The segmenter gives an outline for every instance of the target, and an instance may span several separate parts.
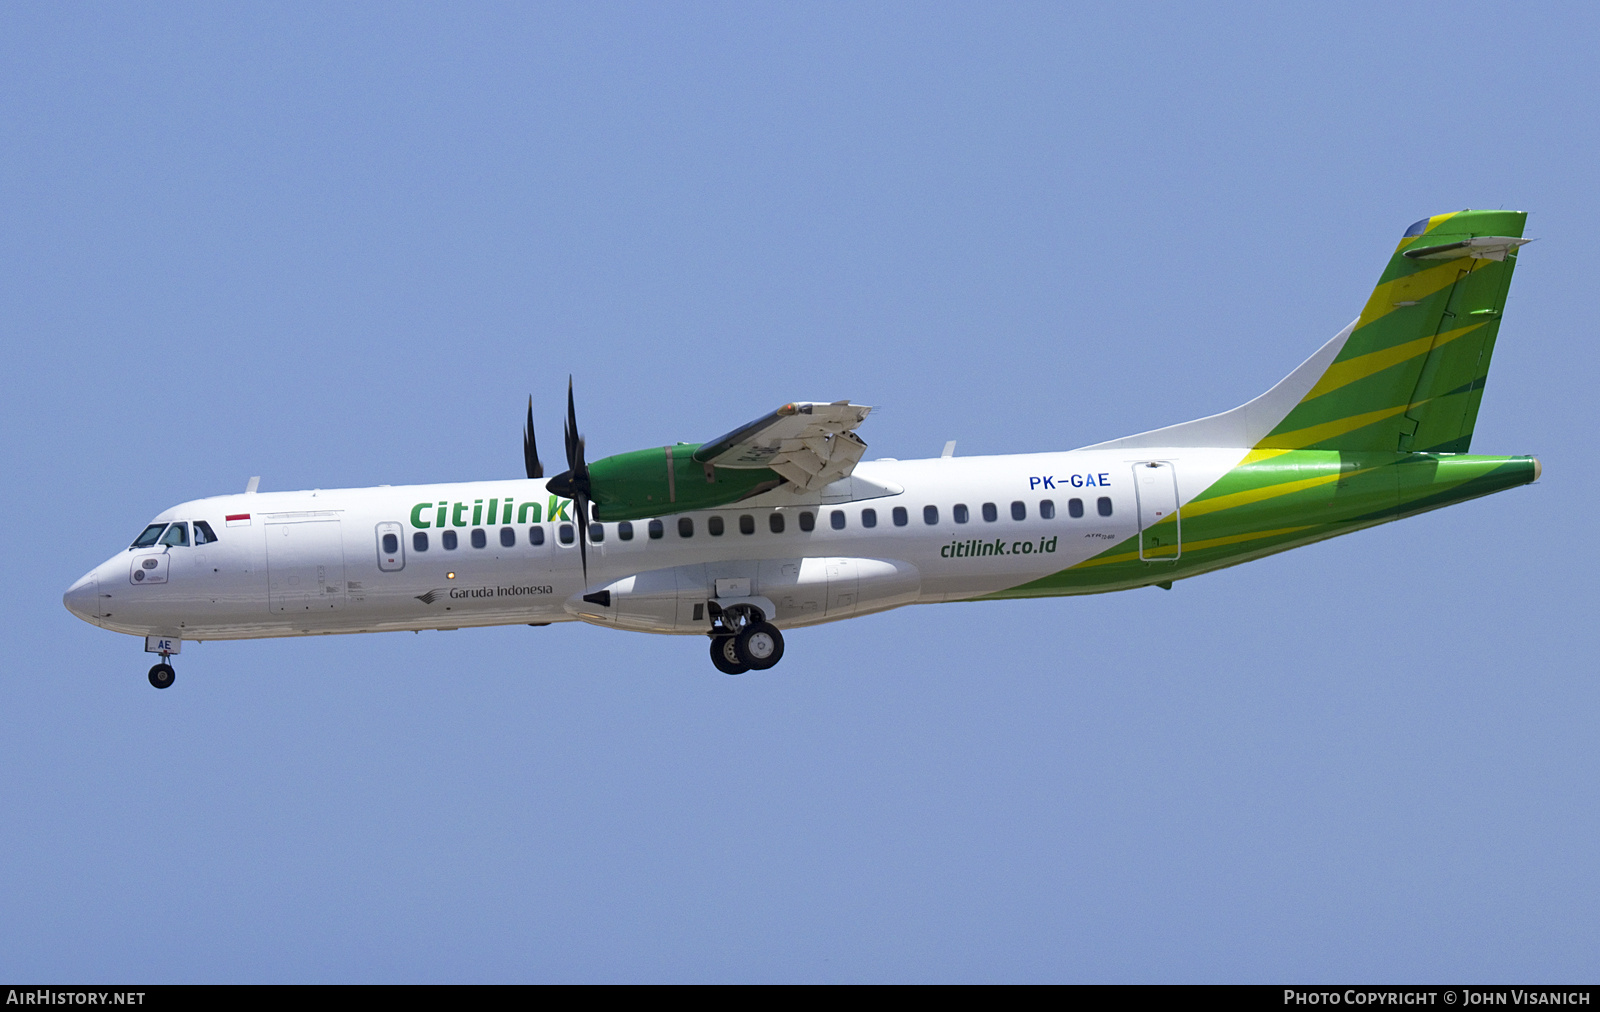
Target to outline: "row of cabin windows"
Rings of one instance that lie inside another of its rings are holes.
[[[727,532],[724,517],[713,515],[706,520],[707,534],[718,538]],[[518,541],[516,528],[508,526],[499,528],[498,536],[501,547],[512,548]],[[557,538],[562,545],[572,545],[576,539],[574,524],[562,523],[557,528]],[[679,538],[689,538],[695,535],[694,519],[686,516],[675,520]],[[801,511],[797,518],[800,531],[809,532],[815,530],[816,516],[812,511]],[[768,527],[773,534],[782,534],[786,528],[785,515],[774,512],[768,515]],[[663,520],[653,519],[646,524],[650,540],[663,539],[666,530]],[[1047,521],[1057,516],[1054,500],[1046,499],[1038,503],[1038,516]],[[634,525],[630,520],[616,523],[618,540],[631,541],[635,537]],[[875,528],[878,523],[878,510],[868,507],[861,510],[860,523],[865,528]],[[488,535],[484,528],[474,528],[469,535],[471,546],[480,549],[487,547]],[[412,535],[413,551],[424,552],[430,548],[429,533],[418,531]],[[1083,499],[1074,498],[1067,501],[1068,516],[1080,519],[1086,514]],[[755,534],[756,524],[753,515],[745,514],[737,518],[740,534]],[[892,523],[900,528],[909,525],[907,508],[896,506],[890,512]],[[447,530],[440,534],[441,547],[454,551],[459,545],[457,531]],[[848,525],[845,510],[830,511],[829,522],[832,529],[843,530]],[[971,520],[967,504],[957,504],[951,509],[954,523],[965,524]],[[543,546],[546,536],[543,526],[535,525],[528,529],[529,545]],[[1027,505],[1020,500],[1010,503],[1010,517],[1016,521],[1027,520]],[[605,524],[591,523],[588,529],[591,543],[602,543],[606,538]],[[979,509],[985,522],[996,522],[1000,516],[995,503],[984,503]],[[925,525],[938,525],[940,515],[938,506],[929,505],[922,508]],[[1113,503],[1109,497],[1099,497],[1096,503],[1097,513],[1103,517],[1113,516]],[[392,553],[397,550],[398,542],[391,546],[392,534],[385,534],[383,543],[385,552]]]

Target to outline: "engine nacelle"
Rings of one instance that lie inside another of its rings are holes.
[[[744,605],[759,609],[768,621],[783,628],[820,623],[888,609],[915,602],[920,592],[920,572],[911,564],[896,560],[827,557],[817,558],[735,561],[681,566],[633,574],[566,601],[566,612],[590,623],[637,631],[670,634],[703,634],[712,627],[712,601],[722,608]]]

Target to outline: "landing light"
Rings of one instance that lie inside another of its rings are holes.
[[[447,575],[447,579],[453,580],[456,574],[453,572],[448,572]]]

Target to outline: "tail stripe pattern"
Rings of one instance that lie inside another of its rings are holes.
[[[1241,447],[1242,461],[1150,530],[1162,544],[1176,544],[1181,517],[1182,553],[1171,561],[1141,558],[1138,538],[1126,539],[1061,572],[990,596],[1015,597],[1098,592],[1172,581],[1530,482],[1540,473],[1534,458],[1467,455],[1526,216],[1523,212],[1466,211],[1427,218],[1407,230],[1357,321],[1261,397],[1228,412],[1096,445],[1095,449]]]

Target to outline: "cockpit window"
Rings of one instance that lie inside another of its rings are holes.
[[[145,548],[155,545],[166,525],[165,523],[155,523],[148,526],[129,547],[132,548]]]
[[[219,539],[206,521],[195,521],[193,525],[194,529],[194,542],[195,546],[215,542]]]
[[[1426,231],[1431,218],[1424,218],[1414,223],[1404,232],[1403,237],[1411,237],[1423,234]]]
[[[160,540],[160,544],[168,546],[186,547],[189,545],[188,524],[184,522],[178,522],[170,525]]]

